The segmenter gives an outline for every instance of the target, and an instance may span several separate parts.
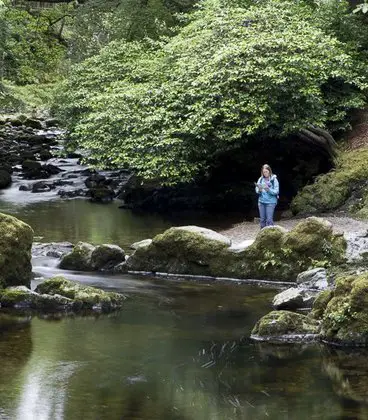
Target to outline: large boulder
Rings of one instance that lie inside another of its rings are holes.
[[[72,250],[67,254],[62,256],[59,267],[63,269],[81,271],[113,271],[115,266],[125,261],[125,253],[118,245],[104,244],[96,246],[83,242],[78,242]]]
[[[71,252],[62,257],[60,262],[59,267],[63,269],[81,271],[93,271],[93,268],[91,264],[91,258],[92,254],[95,249],[93,245],[83,242],[78,242],[75,246]]]
[[[291,310],[311,308],[316,297],[317,292],[312,291],[300,288],[296,288],[292,287],[276,295],[273,300],[272,304],[275,309],[284,309]]]
[[[329,281],[326,269],[324,268],[314,268],[316,269],[308,270],[298,274],[296,281],[299,287],[310,289],[319,290],[326,290],[329,286]]]
[[[33,230],[29,225],[12,216],[0,213],[0,285],[4,287],[16,285],[24,285],[29,287],[32,275],[31,256],[31,251],[33,236]]]
[[[334,234],[330,223],[316,217],[312,217],[301,221],[289,232],[282,228],[276,226],[266,228],[261,230],[252,244],[242,249],[231,247],[231,243],[228,238],[207,229],[196,227],[181,227],[171,228],[153,239],[151,243],[137,249],[127,261],[128,269],[132,271],[147,271],[179,274],[206,275],[216,277],[246,278],[294,281],[300,272],[315,266],[325,266],[344,262],[346,244],[343,236]]]
[[[357,276],[355,275],[343,276],[336,278],[336,287],[328,296],[328,301],[324,301],[325,309],[319,312],[320,317],[322,321],[321,332],[321,338],[325,341],[342,345],[355,346],[368,346],[368,272]]]
[[[170,228],[162,234],[157,235],[148,246],[138,247],[132,255],[127,261],[128,269],[135,271],[147,271],[173,273],[178,274],[211,275],[211,266],[231,244],[230,239],[211,230],[194,226],[183,226]]]
[[[331,211],[338,208],[342,208],[362,218],[368,218],[368,197],[366,193],[368,184],[368,165],[366,164],[368,157],[368,148],[362,147],[356,150],[340,151],[338,157],[336,166],[334,170],[319,176],[313,184],[309,184],[302,188],[294,198],[291,204],[291,208],[294,214],[312,214]]]
[[[157,235],[152,241],[146,241],[143,246],[133,246],[137,250],[127,259],[127,269],[133,271],[147,271],[180,274],[205,275],[214,275],[217,271],[217,267],[221,269],[222,265],[226,265],[229,259],[232,260],[233,253],[227,252],[230,247],[231,243],[230,239],[214,231],[200,227],[194,226],[183,226],[170,228],[162,234]]]
[[[91,255],[91,265],[94,270],[101,270],[106,271],[111,270],[117,265],[125,261],[125,254],[123,249],[116,245],[107,244],[103,244],[95,247]]]
[[[334,289],[321,291],[314,303],[312,310],[307,316],[287,311],[274,311],[265,316],[258,321],[252,332],[252,338],[259,339],[285,340],[290,336],[289,342],[293,340],[292,334],[297,334],[299,339],[306,340],[309,336],[303,337],[303,334],[317,334],[324,342],[336,345],[353,347],[358,346],[368,346],[368,272],[360,275],[349,275],[337,277]]]

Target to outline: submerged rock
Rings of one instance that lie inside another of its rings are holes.
[[[108,292],[92,287],[82,285],[59,276],[49,279],[38,285],[35,291],[31,291],[30,289],[24,286],[19,286],[11,287],[1,290],[0,295],[0,302],[2,307],[22,309],[23,308],[28,308],[40,311],[52,312],[63,310],[67,310],[75,312],[88,310],[95,311],[109,312],[120,308],[125,299],[123,295],[112,292]]]
[[[368,346],[368,272],[360,275],[353,275],[341,276],[336,279],[335,289],[321,291],[314,303],[311,313],[306,316],[286,311],[274,311],[265,316],[258,321],[252,332],[252,339],[266,339],[270,338],[285,341],[288,335],[313,333],[325,342],[334,345],[354,347],[359,346]]]
[[[323,371],[328,375],[332,382],[333,389],[337,395],[346,400],[362,403],[367,407],[368,403],[368,353],[366,349],[351,349],[347,350],[334,348],[335,349],[326,349],[322,354],[322,361]],[[366,414],[363,418],[367,418]]]
[[[251,333],[251,338],[257,340],[273,342],[292,342],[312,340],[317,338],[318,329],[318,325],[317,321],[298,313],[286,311],[273,311],[260,319],[256,324]]]

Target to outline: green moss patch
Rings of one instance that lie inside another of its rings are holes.
[[[240,252],[232,250],[226,242],[210,239],[196,232],[191,232],[177,228],[171,228],[162,234],[155,237],[150,245],[137,249],[127,261],[128,269],[134,271],[147,271],[177,274],[202,275],[217,277],[249,278],[260,279],[295,281],[297,274],[307,269],[317,267],[326,267],[344,262],[346,243],[342,236],[334,235],[330,223],[321,219],[313,217],[302,221],[289,232],[279,227],[272,227],[261,230],[252,245]]]
[[[291,203],[291,208],[294,214],[306,214],[331,211],[341,206],[345,203],[352,193],[356,194],[359,198],[357,206],[351,205],[351,211],[363,217],[368,216],[368,200],[366,196],[366,184],[368,177],[368,148],[363,148],[351,151],[341,151],[337,160],[335,170],[318,177],[313,184],[307,186],[300,191]],[[365,197],[362,202],[361,197]]]
[[[328,303],[323,314],[322,323],[321,335],[324,340],[335,343],[345,345],[368,345],[368,272],[359,276],[341,276],[336,281],[336,287],[333,292],[333,296]]]
[[[107,311],[121,306],[125,299],[125,297],[121,294],[111,292],[107,292],[93,287],[81,285],[81,284],[68,280],[58,275],[57,277],[51,278],[38,285],[35,291],[40,294],[56,295],[60,295],[73,300],[73,308],[78,310],[83,309],[94,309],[97,307]]]
[[[12,216],[0,213],[0,278],[1,284],[5,287],[15,285],[24,285],[29,287],[32,273],[31,260],[31,249],[33,238],[33,230],[29,225]]]
[[[282,311],[273,311],[261,318],[256,324],[252,331],[251,335],[265,338],[278,337],[289,335],[295,335],[316,334],[318,331],[318,324],[315,320],[311,319],[304,315],[298,313],[280,310]]]

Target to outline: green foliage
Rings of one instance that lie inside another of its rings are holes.
[[[362,107],[365,99],[359,89],[365,87],[365,75],[353,47],[326,33],[315,13],[314,8],[293,2],[272,0],[246,8],[227,6],[219,0],[206,0],[192,16],[190,22],[174,37],[165,41],[137,43],[116,42],[110,45],[97,56],[72,69],[72,76],[62,88],[63,93],[57,97],[60,113],[68,124],[75,144],[90,151],[90,159],[98,166],[119,166],[130,167],[147,179],[157,178],[168,184],[191,180],[208,169],[216,156],[237,148],[253,136],[285,136],[311,124],[322,127],[332,121],[337,125],[342,123],[349,109]]]
[[[22,86],[16,85],[5,80],[2,87],[2,90],[0,86],[0,108],[1,112],[20,112],[29,113],[36,110],[40,111],[48,109],[54,95],[55,84],[42,84],[24,85]]]
[[[60,65],[65,53],[65,48],[59,41],[50,24],[51,14],[46,12],[42,14],[34,15],[26,9],[13,7],[4,4],[0,10],[0,24],[1,30],[0,52],[3,51],[0,56],[2,71],[1,77],[5,78],[21,85],[26,84],[51,82],[55,80],[60,73]]]
[[[70,55],[74,61],[78,61],[96,54],[111,41],[120,40],[135,41],[147,38],[156,39],[163,35],[169,36],[173,34],[176,27],[183,19],[180,13],[187,12],[198,0],[124,0],[120,1],[112,0],[108,1],[102,0],[90,0],[75,10],[73,23],[69,29],[73,35],[70,39]]]

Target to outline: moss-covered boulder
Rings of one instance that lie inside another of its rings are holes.
[[[35,290],[36,293],[44,295],[59,295],[72,300],[73,302],[73,310],[100,310],[106,312],[120,308],[125,300],[125,296],[121,294],[113,292],[107,292],[93,287],[81,285],[81,284],[68,280],[58,275],[57,277],[51,278],[38,285]]]
[[[1,307],[31,307],[37,294],[25,286],[11,286],[0,291],[0,299]]]
[[[320,292],[316,298],[314,302],[312,310],[310,314],[310,316],[316,319],[321,319],[329,301],[330,301],[333,295],[333,291],[331,290],[325,290],[321,292]]]
[[[79,242],[73,247],[72,251],[62,256],[59,266],[60,268],[68,270],[85,271],[113,271],[115,266],[125,261],[125,251],[118,246],[110,244],[104,244],[96,246],[83,242]]]
[[[224,251],[230,246],[231,242],[228,238],[208,229],[190,226],[186,227],[174,227],[169,229],[162,234],[157,235],[148,246],[138,248],[126,262],[130,270],[139,271],[147,271],[173,273],[178,274],[211,275],[211,266],[216,259],[220,258]]]
[[[314,266],[326,262],[326,264],[339,264],[345,261],[346,242],[343,235],[334,235],[332,224],[328,221],[324,219],[316,217],[308,217],[298,224],[286,235],[283,247],[291,250],[291,256],[294,261],[304,261],[307,257]]]
[[[322,321],[321,334],[321,338],[327,342],[351,346],[368,346],[368,272],[358,276],[354,275],[337,277],[336,282],[336,287],[330,295],[324,311],[321,316]]]
[[[318,327],[318,323],[317,321],[306,316],[298,313],[280,310],[282,311],[273,311],[261,318],[256,324],[251,333],[251,338],[257,340],[275,342],[291,342],[304,341],[313,339],[317,339]]]
[[[59,267],[63,269],[69,270],[84,271],[94,271],[91,262],[91,258],[92,254],[95,249],[93,245],[83,242],[78,242],[75,246],[71,252],[63,256],[60,262]]]
[[[146,271],[196,275],[206,275],[216,277],[248,278],[293,281],[300,272],[318,266],[327,266],[344,262],[346,244],[343,236],[333,234],[331,224],[322,219],[313,217],[303,220],[289,232],[282,228],[276,226],[266,228],[260,231],[255,240],[251,245],[241,250],[229,246],[230,241],[212,231],[211,236],[205,235],[198,230],[189,230],[185,227],[179,228],[172,228],[154,238],[152,242],[146,246],[138,248],[127,261],[128,269],[134,271]]]
[[[329,173],[319,176],[314,183],[303,188],[292,201],[291,208],[294,214],[306,214],[319,213],[333,210],[347,204],[348,209],[354,214],[368,218],[368,197],[367,193],[368,177],[368,148],[360,148],[360,149],[349,151],[342,151],[339,155],[335,169]]]
[[[91,265],[94,270],[111,270],[117,265],[124,261],[125,261],[125,255],[124,251],[120,247],[116,245],[107,244],[103,244],[95,247],[91,255]]]
[[[24,285],[29,287],[32,273],[31,258],[31,251],[33,236],[33,230],[29,225],[12,216],[0,213],[0,286]]]

